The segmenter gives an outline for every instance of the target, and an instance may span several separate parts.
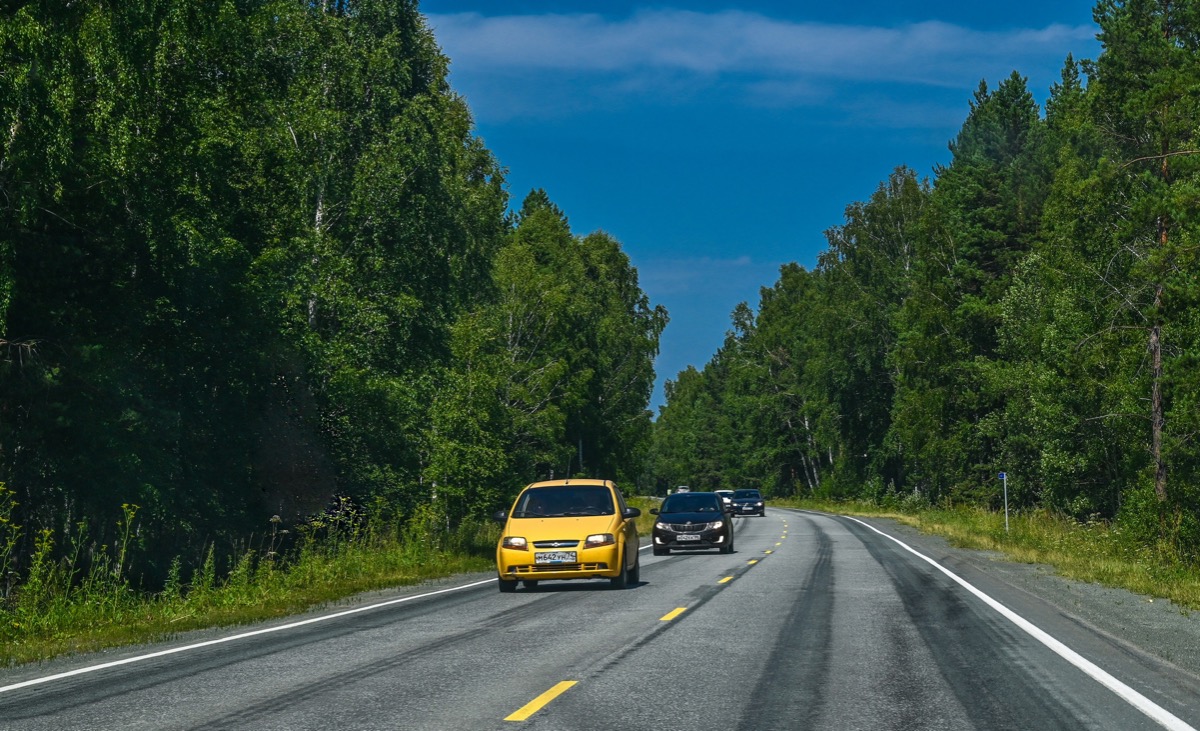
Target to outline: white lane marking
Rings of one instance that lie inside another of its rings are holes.
[[[478,586],[496,581],[496,578],[480,581],[427,593],[388,601],[324,616],[213,640],[87,667],[0,687],[0,693],[6,692],[114,667],[233,641],[255,636],[294,628],[395,604]],[[641,551],[650,548],[653,544],[648,544],[637,549]]]
[[[229,642],[255,636],[277,632],[326,621],[383,607],[487,584],[497,581],[494,578],[412,596],[404,597],[366,606],[268,628],[253,631],[138,656],[73,670],[0,687],[0,693],[51,682],[57,680],[110,668]]]
[[[844,516],[889,539],[939,570],[1049,649],[1112,691],[1128,703],[1165,728],[1175,731],[1197,731],[1194,728],[1074,651],[1044,631],[972,585],[937,562],[895,538],[856,518]]]

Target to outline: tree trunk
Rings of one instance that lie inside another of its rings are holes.
[[[1163,284],[1161,274],[1156,284],[1153,309],[1154,313],[1154,322],[1151,329],[1149,345],[1152,369],[1151,421],[1152,435],[1152,450],[1155,467],[1154,489],[1159,503],[1165,503],[1167,499],[1167,467],[1163,453],[1163,436],[1165,428],[1165,417],[1162,393],[1162,381],[1163,371],[1161,338],[1163,317],[1162,312]],[[1158,217],[1158,245],[1163,251],[1168,247],[1170,220],[1168,214],[1164,213]],[[1164,183],[1169,183],[1168,153],[1170,146],[1170,139],[1165,133],[1161,143],[1162,157],[1160,175]],[[1163,113],[1164,119],[1170,110],[1164,109]],[[1165,32],[1169,34],[1169,23]]]
[[[1165,417],[1162,394],[1162,306],[1163,284],[1161,274],[1155,287],[1154,310],[1154,322],[1151,329],[1149,345],[1152,369],[1151,421],[1152,435],[1152,450],[1155,467],[1154,489],[1159,503],[1165,503],[1167,499],[1167,468],[1163,453],[1163,436],[1165,428]],[[1171,142],[1166,122],[1169,118],[1170,108],[1166,104],[1162,110],[1164,134],[1160,144],[1161,158],[1160,176],[1165,185],[1170,183],[1169,154]],[[1163,251],[1168,247],[1170,218],[1163,212],[1158,218],[1158,245]],[[1170,40],[1172,36],[1171,11],[1171,1],[1167,0],[1162,5],[1164,38]]]
[[[1163,454],[1163,435],[1165,423],[1162,396],[1162,366],[1161,325],[1157,321],[1151,329],[1149,346],[1152,364],[1152,389],[1151,406],[1152,450],[1155,467],[1154,489],[1159,503],[1165,502],[1167,497],[1167,469]],[[1161,297],[1161,285],[1156,291],[1156,305]]]

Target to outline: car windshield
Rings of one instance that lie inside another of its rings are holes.
[[[664,501],[661,509],[661,513],[711,512],[716,513],[722,511],[716,496],[692,493],[685,493],[668,496]]]
[[[753,499],[760,499],[760,494],[758,490],[750,489],[743,489],[735,491],[733,498]]]
[[[524,518],[612,515],[614,510],[611,492],[604,486],[567,485],[528,489],[521,495],[511,517]]]

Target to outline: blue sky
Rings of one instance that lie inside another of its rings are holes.
[[[1089,0],[991,3],[933,1],[793,2],[702,2],[423,0],[421,9],[451,62],[451,85],[471,106],[479,134],[504,167],[515,208],[532,188],[543,188],[568,217],[576,235],[603,229],[621,241],[653,303],[666,305],[672,318],[661,342],[653,409],[663,403],[662,383],[689,365],[703,367],[724,340],[732,310],[742,300],[757,308],[760,288],[775,283],[780,265],[794,261],[810,269],[826,246],[824,230],[842,223],[845,206],[868,197],[895,167],[905,165],[930,178],[936,165],[949,162],[948,146],[966,117],[969,100],[982,79],[992,88],[1016,69],[1041,104],[1068,56],[1095,58],[1099,52]]]

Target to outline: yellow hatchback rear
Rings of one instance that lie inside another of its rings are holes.
[[[639,582],[638,537],[635,520],[640,514],[640,509],[628,507],[620,491],[612,481],[591,479],[568,479],[531,483],[517,496],[510,511],[502,511],[495,516],[504,526],[496,554],[500,592],[515,592],[519,581],[527,588],[535,588],[540,581],[607,578],[613,588],[621,589]]]

